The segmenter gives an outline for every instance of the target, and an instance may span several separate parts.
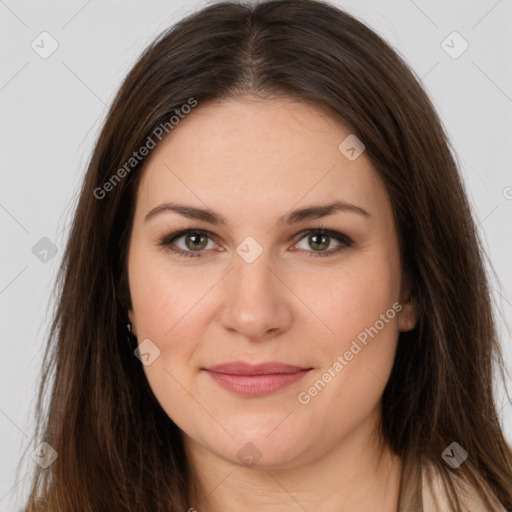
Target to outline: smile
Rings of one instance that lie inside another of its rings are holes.
[[[299,381],[313,369],[306,369],[292,366],[260,365],[256,367],[252,367],[248,365],[232,364],[230,365],[224,365],[206,369],[205,370],[216,383],[223,388],[238,395],[247,396],[262,396],[267,395],[289,386]]]

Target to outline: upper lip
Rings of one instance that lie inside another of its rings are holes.
[[[208,371],[225,374],[238,375],[254,375],[277,374],[297,373],[297,372],[311,369],[278,362],[268,362],[257,364],[252,364],[241,361],[235,361],[216,365],[205,368]]]

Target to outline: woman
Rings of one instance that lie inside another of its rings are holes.
[[[325,3],[307,0],[277,0],[250,6],[228,2],[210,6],[178,23],[147,49],[123,83],[100,133],[84,183],[60,274],[60,299],[49,341],[38,410],[41,458],[26,511],[303,510],[355,511],[512,510],[512,456],[500,426],[492,389],[494,368],[503,365],[475,223],[442,125],[426,94],[404,62],[378,35],[349,15]],[[51,390],[48,411],[43,407],[44,391]]]

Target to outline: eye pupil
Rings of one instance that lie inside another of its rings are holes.
[[[320,242],[321,247],[320,248],[316,248],[315,250],[319,250],[327,248],[329,246],[328,239],[329,237],[326,235],[322,235],[314,234],[309,237],[310,243],[313,239],[317,240],[316,239],[320,238],[324,241],[322,242]],[[316,242],[312,242],[315,244],[316,244]]]
[[[187,248],[192,249],[197,249],[201,250],[205,248],[207,244],[207,238],[205,235],[199,234],[187,234],[185,238],[186,242]],[[201,241],[197,244],[194,242],[202,239],[203,244]],[[194,240],[191,245],[190,243],[188,242],[192,240]]]

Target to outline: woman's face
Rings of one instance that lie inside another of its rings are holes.
[[[380,413],[380,400],[393,364],[399,331],[411,330],[415,324],[415,313],[402,280],[398,240],[388,193],[360,146],[355,144],[348,131],[307,104],[281,100],[233,101],[198,106],[153,150],[144,168],[139,188],[129,252],[129,281],[133,307],[129,316],[139,343],[146,376],[160,405],[185,434],[187,446],[235,463],[283,468],[315,459],[357,435],[366,436],[374,434]],[[303,370],[285,374],[283,368],[269,368],[269,374],[233,375],[238,368],[224,369],[229,375],[209,371],[213,366],[231,362],[287,364]],[[344,206],[310,214],[294,213],[315,206],[315,210],[336,202]],[[329,235],[307,231],[319,228],[331,231]],[[171,234],[184,230],[191,230],[171,241]],[[172,204],[182,210],[161,207]]]

